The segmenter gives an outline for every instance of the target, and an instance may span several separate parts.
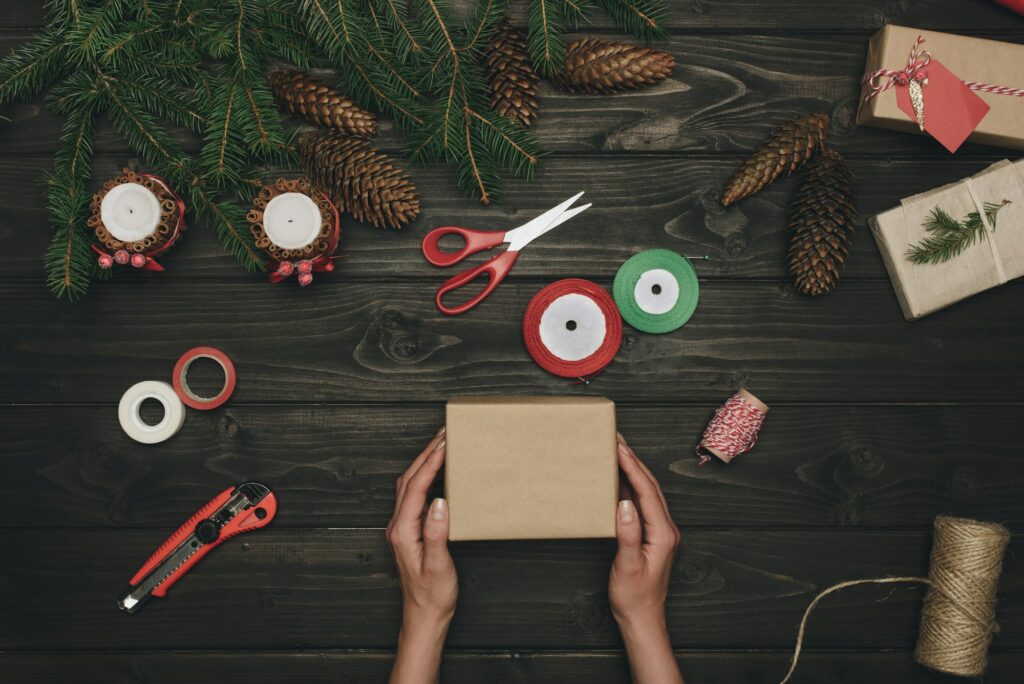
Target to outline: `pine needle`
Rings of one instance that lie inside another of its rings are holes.
[[[916,264],[936,264],[946,262],[958,256],[971,246],[987,239],[987,232],[978,211],[969,212],[964,220],[959,221],[940,207],[935,207],[922,225],[929,234],[916,245],[910,246],[905,255],[907,260]],[[993,231],[996,229],[996,217],[999,210],[1012,202],[1005,199],[1000,203],[984,203],[984,211]]]

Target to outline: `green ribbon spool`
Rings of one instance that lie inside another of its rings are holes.
[[[699,286],[696,273],[688,259],[672,251],[663,249],[651,249],[634,255],[622,265],[616,275],[613,286],[613,296],[624,320],[639,331],[650,333],[666,333],[678,329],[690,319],[696,307],[699,296]]]

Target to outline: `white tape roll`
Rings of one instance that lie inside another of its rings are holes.
[[[637,306],[643,311],[649,314],[656,315],[664,314],[671,310],[679,299],[680,289],[678,280],[672,273],[664,269],[652,269],[642,273],[634,288],[634,296]]]
[[[553,355],[564,361],[578,361],[594,354],[604,343],[607,333],[607,323],[604,313],[593,299],[583,295],[574,293],[563,295],[554,300],[542,314],[539,327],[541,341]]]
[[[183,425],[185,414],[184,405],[170,384],[159,381],[143,381],[132,386],[125,392],[120,401],[118,411],[120,424],[125,433],[135,441],[146,444],[155,444],[166,440],[175,435]],[[164,412],[162,420],[155,425],[149,425],[141,418],[140,411],[142,403],[148,399],[154,399],[162,404]]]

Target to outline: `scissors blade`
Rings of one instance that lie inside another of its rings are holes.
[[[565,212],[569,207],[585,193],[581,192],[519,227],[509,231],[505,235],[505,242],[509,244],[508,251],[519,251],[533,240],[549,231],[564,221],[590,206],[576,208],[571,212]],[[562,218],[566,213],[570,213],[566,218]]]

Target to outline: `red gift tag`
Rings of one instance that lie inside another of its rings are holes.
[[[923,87],[924,130],[951,152],[955,152],[974,130],[990,109],[989,105],[965,85],[963,81],[933,58],[923,69],[927,72],[927,85]],[[917,121],[917,116],[911,99],[909,86],[900,85],[896,87],[897,106],[913,121]]]

